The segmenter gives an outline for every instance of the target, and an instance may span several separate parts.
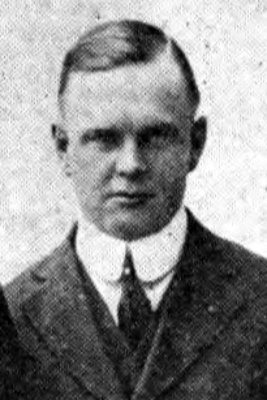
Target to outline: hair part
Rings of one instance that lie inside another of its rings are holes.
[[[193,71],[184,53],[174,39],[170,38],[160,29],[152,25],[143,22],[132,20],[123,20],[121,21],[112,21],[99,25],[82,36],[78,41],[68,52],[65,57],[60,77],[60,81],[58,95],[60,101],[67,87],[70,74],[74,72],[85,72],[92,73],[98,71],[103,71],[110,70],[117,67],[135,64],[147,64],[165,51],[170,46],[172,54],[176,63],[180,67],[187,84],[189,100],[196,110],[200,101],[200,94],[198,89]]]

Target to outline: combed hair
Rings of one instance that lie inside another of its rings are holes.
[[[117,67],[133,64],[146,64],[153,60],[160,54],[164,52],[169,45],[174,59],[180,67],[187,83],[188,89],[188,95],[196,108],[200,101],[200,94],[196,82],[193,71],[183,51],[173,39],[168,37],[163,31],[152,25],[140,21],[128,20],[122,20],[120,21],[113,21],[102,24],[84,34],[70,50],[65,57],[60,77],[60,82],[58,94],[60,99],[65,91],[70,73],[75,72],[90,72],[110,70]]]

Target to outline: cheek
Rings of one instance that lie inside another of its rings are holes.
[[[161,182],[162,186],[166,187],[176,183],[184,180],[189,171],[189,165],[190,157],[189,150],[185,149],[184,150],[180,149],[171,149],[170,151],[166,151],[164,154],[160,154],[155,165],[155,173],[158,177]]]
[[[76,151],[73,155],[72,161],[73,165],[73,179],[79,186],[84,188],[84,191],[95,191],[101,188],[105,181],[105,178],[108,172],[108,168],[109,163],[102,157],[104,156],[94,152],[90,152]]]

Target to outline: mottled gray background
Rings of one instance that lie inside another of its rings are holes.
[[[156,23],[175,36],[190,58],[202,93],[202,106],[200,111],[209,116],[209,138],[206,150],[198,171],[191,176],[187,196],[187,203],[207,225],[215,231],[239,242],[267,257],[267,142],[266,138],[267,110],[267,0],[143,0],[107,0],[103,1],[75,0],[0,0],[0,115],[1,121],[0,172],[0,281],[6,282],[16,275],[29,263],[47,252],[62,240],[74,216],[75,200],[68,182],[61,174],[50,137],[50,123],[56,119],[56,93],[61,62],[66,50],[82,32],[102,20],[121,17],[140,18]]]

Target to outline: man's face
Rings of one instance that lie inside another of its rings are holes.
[[[78,72],[71,75],[64,97],[62,113],[62,127],[69,137],[69,145],[65,157],[66,167],[71,176],[78,200],[84,216],[101,230],[115,237],[127,240],[134,240],[157,232],[167,224],[181,205],[185,191],[186,177],[189,171],[190,160],[192,155],[191,134],[194,122],[191,108],[188,104],[184,80],[179,70],[173,61],[160,57],[155,61],[145,66],[128,66],[105,72],[86,73]]]

